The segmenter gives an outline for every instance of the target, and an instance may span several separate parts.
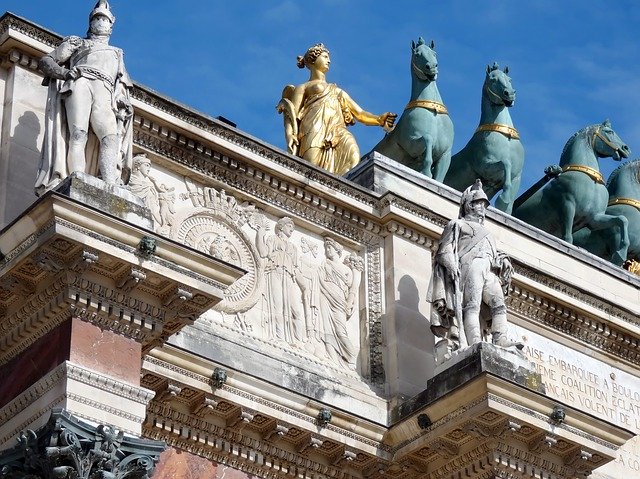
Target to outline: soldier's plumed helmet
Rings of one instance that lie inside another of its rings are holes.
[[[104,16],[109,19],[112,24],[115,22],[115,17],[112,13],[109,4],[106,0],[99,0],[96,4],[94,8],[91,12],[89,16],[89,23],[96,16],[100,15]]]
[[[485,206],[489,207],[490,203],[487,196],[482,188],[482,183],[480,179],[476,179],[474,184],[465,189],[462,195],[460,206],[460,210],[459,217],[462,218],[465,213],[465,207],[474,201],[479,200],[484,200]]]

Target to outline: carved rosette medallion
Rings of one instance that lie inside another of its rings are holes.
[[[189,209],[176,219],[171,235],[175,240],[224,261],[241,267],[248,272],[225,291],[224,298],[214,309],[226,313],[237,313],[244,312],[254,306],[260,297],[260,279],[263,268],[253,241],[244,230],[252,231],[247,224],[251,217],[257,214],[253,206],[239,204],[233,197],[229,196],[222,190],[218,191],[212,188],[202,188],[188,182],[189,196],[196,207]]]
[[[244,312],[252,307],[257,301],[259,297],[258,279],[260,275],[260,263],[257,258],[257,252],[240,228],[233,224],[227,222],[225,218],[218,217],[209,210],[202,210],[192,214],[181,223],[175,236],[176,240],[224,261],[238,265],[248,272],[225,291],[224,299],[214,309],[228,313]]]

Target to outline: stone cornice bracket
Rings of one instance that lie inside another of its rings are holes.
[[[207,394],[204,394],[196,398],[196,399],[192,404],[190,409],[192,414],[200,418],[204,418],[208,415],[214,413],[218,404],[218,402],[212,396]]]
[[[49,477],[53,478],[74,477],[82,478],[97,477],[116,479],[147,479],[152,476],[160,455],[166,446],[164,442],[140,439],[125,436],[110,426],[104,425],[93,426],[78,420],[63,409],[54,409],[47,424],[36,431],[26,430],[19,435],[17,446],[0,453],[0,476],[4,479],[15,479],[29,477]]]
[[[318,438],[311,436],[306,440],[302,441],[298,446],[297,451],[302,454],[307,454],[310,450],[317,449],[321,447],[324,441]]]
[[[584,450],[580,449],[565,458],[565,465],[571,470],[571,474],[577,478],[586,478],[590,476],[596,466],[591,461],[593,454]]]
[[[92,265],[98,262],[99,258],[98,252],[87,249],[83,249],[77,256],[74,261],[69,264],[69,269],[79,274],[83,273]]]
[[[193,294],[185,288],[181,287],[177,287],[176,289],[168,294],[163,301],[163,306],[168,308],[175,309],[179,308],[185,303],[193,298]]]
[[[437,245],[437,241],[431,237],[419,232],[412,228],[404,225],[394,220],[392,220],[386,224],[386,230],[390,233],[402,237],[419,245],[423,245],[432,250]]]
[[[42,250],[31,258],[33,263],[42,270],[51,273],[56,274],[60,272],[64,269],[66,265],[50,253],[46,251]]]
[[[167,381],[163,389],[156,392],[156,400],[163,402],[170,401],[178,397],[183,388],[182,386],[172,381]]]
[[[239,415],[235,417],[231,418],[226,421],[226,427],[234,430],[239,431],[253,421],[255,414],[253,411],[249,412],[245,410],[241,410]]]
[[[528,444],[529,451],[539,454],[543,452],[548,451],[556,445],[558,441],[554,435],[548,434],[542,434],[534,439],[533,441]]]
[[[129,293],[135,288],[143,281],[145,280],[147,276],[145,272],[141,269],[132,266],[127,273],[120,277],[120,278],[117,282],[117,287],[122,290],[126,293]]]
[[[344,467],[348,466],[348,464],[353,462],[357,457],[357,453],[350,451],[346,450],[341,452],[333,458],[332,462],[331,462],[333,466],[340,467]]]
[[[265,441],[269,441],[276,440],[285,436],[286,436],[289,431],[289,428],[274,421],[274,425],[273,429],[269,430],[264,434],[263,438]]]
[[[0,56],[0,66],[15,65],[19,65],[30,70],[38,71],[38,59],[35,58],[19,50],[15,49],[11,49],[6,55]]]

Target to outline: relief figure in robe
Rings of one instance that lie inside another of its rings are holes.
[[[282,217],[276,224],[274,229],[275,234],[267,236],[264,225],[257,223],[252,226],[256,229],[256,246],[259,254],[265,262],[264,270],[263,311],[263,326],[266,339],[274,339],[283,341],[299,347],[305,339],[305,321],[302,303],[302,292],[297,282],[298,268],[298,249],[291,239],[295,226],[292,220],[287,217]]]
[[[341,259],[343,247],[332,238],[326,236],[324,244],[325,259],[321,264],[318,271],[319,303],[319,310],[321,333],[328,357],[336,364],[354,369],[358,349],[349,337],[347,323],[354,313],[363,269],[363,261],[355,255],[348,256],[343,263]]]
[[[132,193],[144,200],[146,206],[150,209],[154,222],[156,231],[167,231],[172,224],[175,211],[174,207],[175,197],[175,188],[158,183],[150,174],[151,170],[151,161],[144,155],[136,155],[133,159],[132,171],[129,181],[128,187]]]

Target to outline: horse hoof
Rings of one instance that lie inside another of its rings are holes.
[[[622,257],[619,252],[615,252],[617,253],[614,253],[611,259],[611,262],[615,264],[617,266],[622,266],[623,264],[626,260],[626,254],[625,257]]]

